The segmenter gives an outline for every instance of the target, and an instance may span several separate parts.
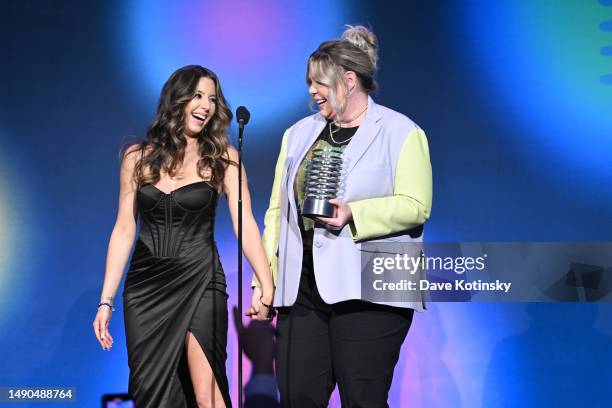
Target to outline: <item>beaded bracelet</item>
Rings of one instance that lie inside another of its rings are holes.
[[[107,302],[102,302],[98,304],[98,309],[101,306],[107,306],[112,310],[110,311],[115,311],[115,309],[112,304],[111,304]]]

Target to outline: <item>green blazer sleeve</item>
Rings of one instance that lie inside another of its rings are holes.
[[[277,251],[280,233],[280,223],[281,181],[287,153],[287,144],[286,140],[288,131],[285,131],[282,139],[280,152],[277,161],[272,189],[268,208],[265,214],[264,223],[263,244],[268,260],[274,284],[276,286],[277,278],[278,262]],[[252,286],[260,286],[257,277],[253,273]]]
[[[353,215],[353,220],[349,224],[350,232],[354,241],[368,240],[413,228],[423,224],[429,218],[432,204],[432,174],[428,144],[424,131],[417,127],[411,131],[403,145],[398,158],[394,182],[393,195],[360,200],[348,203]]]

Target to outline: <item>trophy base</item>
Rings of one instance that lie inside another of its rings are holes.
[[[328,217],[334,217],[334,212],[335,206],[331,204],[325,199],[305,198],[302,210],[302,216],[313,217],[317,216]]]

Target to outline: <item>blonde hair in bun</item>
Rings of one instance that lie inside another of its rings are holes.
[[[367,93],[374,91],[377,86],[374,76],[376,72],[378,56],[377,57],[378,42],[376,36],[369,30],[362,26],[352,26],[348,25],[341,38],[323,42],[311,55],[308,60],[306,76],[306,83],[310,85],[310,77],[329,88],[329,96],[328,100],[336,112],[343,113],[346,107],[346,99],[338,101],[336,91],[337,85],[342,85],[346,93],[350,92],[344,77],[345,72],[352,71],[356,73],[361,87]]]
[[[341,39],[349,42],[356,46],[368,55],[374,67],[377,68],[378,54],[378,39],[374,33],[364,26],[360,25],[353,26],[351,25],[346,25],[346,30],[342,33]]]

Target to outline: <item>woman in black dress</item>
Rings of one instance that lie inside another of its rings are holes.
[[[232,118],[215,73],[201,66],[188,66],[175,71],[163,87],[156,116],[147,133],[147,140],[127,147],[122,154],[118,216],[109,243],[102,296],[94,323],[95,334],[104,349],[110,350],[113,340],[108,329],[114,298],[132,247],[136,232],[136,217],[140,217],[140,229],[127,274],[123,296],[126,338],[130,371],[129,390],[139,408],[215,406],[231,406],[225,367],[227,332],[227,298],[225,278],[214,239],[215,211],[219,194],[225,192],[234,228],[237,232],[238,186],[237,151],[229,146],[226,131]],[[265,282],[255,318],[266,319],[273,296],[273,283],[257,225],[252,215],[246,177],[242,180],[244,252],[258,278]]]

